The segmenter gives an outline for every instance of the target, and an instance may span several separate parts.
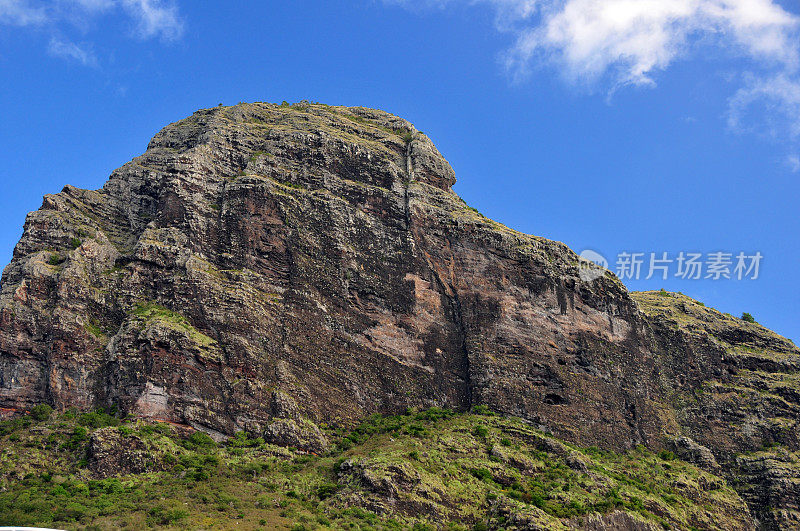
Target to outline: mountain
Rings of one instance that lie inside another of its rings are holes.
[[[452,190],[455,173],[427,136],[402,119],[378,110],[304,103],[292,105],[247,104],[203,110],[158,132],[143,155],[114,171],[102,190],[90,191],[68,186],[30,214],[0,288],[0,406],[8,417],[18,416],[45,402],[59,410],[111,408],[122,416],[170,423],[208,434],[219,443],[240,431],[259,436],[267,443],[322,455],[337,449],[342,430],[352,429],[370,415],[443,408],[464,412],[480,406],[574,445],[622,453],[641,447],[671,453],[728,482],[748,505],[747,525],[784,529],[800,526],[800,375],[800,349],[761,326],[718,313],[681,294],[662,292],[630,294],[610,271],[586,282],[579,273],[585,265],[564,244],[516,232],[470,209]]]

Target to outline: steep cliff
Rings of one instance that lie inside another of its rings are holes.
[[[202,111],[157,133],[145,154],[114,172],[102,191],[69,188],[46,198],[42,208],[31,215],[2,282],[2,406],[22,410],[45,400],[59,407],[117,404],[122,410],[230,434],[239,429],[262,430],[273,417],[350,422],[370,414],[437,405],[463,409],[477,402],[548,425],[586,441],[624,447],[659,436],[661,427],[648,387],[655,361],[641,337],[642,319],[622,285],[609,275],[590,283],[579,282],[576,256],[561,244],[515,232],[474,212],[449,189],[455,181],[452,169],[427,138],[408,123],[383,112],[316,105],[281,106],[256,104]]]
[[[349,426],[368,415],[435,406],[464,410],[480,404],[579,444],[624,451],[640,443],[654,449],[672,448],[712,470],[723,462],[763,525],[786,526],[799,522],[792,473],[778,486],[770,470],[797,471],[799,350],[790,342],[759,327],[707,310],[681,295],[632,294],[609,272],[588,283],[580,279],[578,257],[563,244],[516,232],[475,212],[452,191],[454,172],[429,139],[408,122],[381,111],[303,103],[290,106],[259,103],[203,110],[158,132],[144,154],[114,172],[100,191],[66,187],[29,216],[0,289],[0,407],[18,413],[44,401],[58,408],[113,406],[126,414],[190,425],[220,438],[242,430],[263,435],[268,441],[320,451],[329,443],[318,425]]]
[[[792,342],[755,323],[749,323],[706,307],[701,303],[678,293],[644,292],[632,294],[647,315],[657,341],[657,349],[664,365],[664,374],[678,380],[680,389],[664,398],[672,404],[681,433],[696,440],[672,439],[669,444],[681,456],[702,465],[709,470],[724,470],[754,510],[755,517],[763,528],[800,528],[800,394],[800,351]]]

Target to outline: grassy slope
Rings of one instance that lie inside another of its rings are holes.
[[[550,530],[581,523],[583,519],[621,509],[664,528],[736,528],[748,514],[739,496],[722,480],[665,454],[656,455],[640,448],[624,454],[577,448],[558,441],[516,420],[483,413],[455,414],[437,409],[400,416],[372,418],[350,433],[328,432],[339,444],[327,455],[315,456],[269,445],[242,435],[218,445],[202,434],[188,436],[172,426],[135,421],[123,422],[104,414],[77,415],[69,413],[39,421],[28,417],[2,423],[0,442],[0,524],[45,525],[71,529],[164,527],[203,528],[387,529],[448,527],[453,529],[496,528],[514,521],[535,522]],[[88,449],[91,440],[123,440],[122,446],[140,444],[146,446],[150,471],[100,479],[93,473]]]
[[[638,302],[641,308],[648,316],[666,319],[676,328],[691,334],[706,333],[711,335],[724,346],[731,350],[732,354],[742,353],[761,354],[779,359],[788,355],[797,355],[797,347],[789,340],[755,322],[749,322],[721,312],[679,292],[659,291],[631,292],[631,296]],[[739,331],[736,343],[730,340],[731,331]]]

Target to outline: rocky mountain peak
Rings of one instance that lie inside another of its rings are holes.
[[[30,215],[0,287],[0,409],[16,415],[44,401],[60,409],[112,406],[125,414],[189,427],[222,439],[244,429],[277,444],[319,452],[330,444],[321,426],[350,426],[372,413],[394,413],[435,406],[465,411],[477,405],[508,415],[572,442],[623,451],[639,445],[682,452],[701,466],[741,472],[750,478],[742,489],[760,519],[787,523],[799,513],[791,485],[768,474],[778,466],[784,477],[800,477],[794,456],[755,460],[749,454],[772,445],[797,453],[800,406],[797,347],[765,329],[712,311],[678,294],[632,294],[609,272],[590,282],[580,279],[578,257],[563,244],[513,231],[470,208],[451,189],[455,173],[430,140],[407,121],[379,110],[305,103],[295,105],[256,103],[202,110],[156,133],[146,152],[113,172],[103,189],[93,191],[67,186]]]

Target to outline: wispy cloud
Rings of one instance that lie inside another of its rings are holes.
[[[86,66],[97,66],[97,59],[90,49],[79,45],[70,41],[53,37],[50,42],[48,48],[48,52],[54,56],[76,61]]]
[[[174,41],[182,36],[184,29],[184,21],[174,0],[52,0],[47,2],[34,0],[0,0],[0,25],[9,25],[21,27],[34,26],[47,28],[51,34],[47,50],[51,55],[77,61],[88,66],[96,66],[98,62],[89,45],[79,45],[63,37],[70,29],[79,28],[85,33],[97,19],[102,17],[121,16],[130,21],[131,36],[144,40],[153,38],[165,41]]]
[[[800,133],[800,17],[786,10],[775,0],[384,0],[387,4],[446,7],[455,3],[489,6],[495,10],[497,30],[511,34],[514,42],[502,55],[504,65],[515,80],[524,79],[534,68],[555,68],[570,84],[612,93],[626,86],[655,86],[659,76],[677,61],[702,54],[710,48],[716,49],[715,55],[723,54],[742,59],[741,88],[730,98],[728,124],[735,131],[759,129],[777,138],[787,131],[796,141]]]
[[[796,173],[800,172],[800,156],[796,154],[792,154],[787,156],[785,161],[787,166],[792,173]]]
[[[8,24],[18,26],[25,26],[41,24],[47,21],[47,14],[45,8],[30,5],[26,0],[0,0],[0,24]]]
[[[156,0],[122,0],[122,5],[129,15],[137,21],[137,32],[138,36],[145,39],[153,37],[159,37],[166,40],[173,40],[181,37],[184,29],[184,24],[178,12],[177,6],[165,4]]]
[[[783,72],[770,77],[757,77],[749,75],[746,83],[729,101],[728,125],[733,130],[739,132],[746,131],[759,133],[777,139],[787,139],[796,140],[800,139],[800,78]],[[755,115],[758,119],[754,120]]]

